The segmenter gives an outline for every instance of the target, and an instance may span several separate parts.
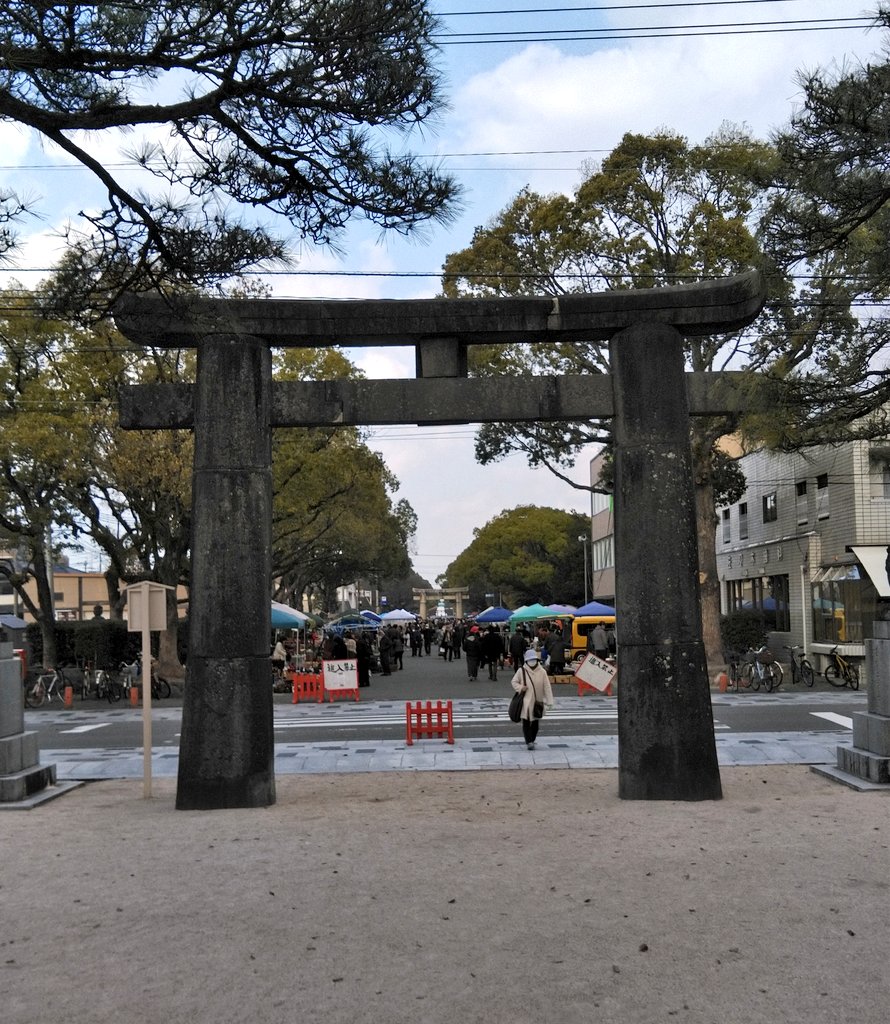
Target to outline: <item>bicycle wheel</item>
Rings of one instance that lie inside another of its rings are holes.
[[[737,663],[730,663],[727,667],[727,685],[729,690],[738,692],[739,682],[739,668]]]
[[[801,679],[806,686],[812,688],[814,684],[815,676],[813,668],[810,662],[806,659],[802,659],[799,664],[799,671]]]
[[[752,663],[747,663],[744,668],[744,685],[748,688],[754,691],[759,691],[760,687],[760,678],[756,668]]]
[[[768,669],[766,676],[769,692],[773,692],[779,689],[782,684],[784,676],[784,672],[780,663],[774,662]]]
[[[30,708],[35,708],[39,707],[44,703],[45,695],[45,685],[40,678],[35,683],[25,689],[25,703]]]
[[[153,681],[152,686],[152,695],[157,699],[169,698],[172,694],[172,690],[168,681],[160,677],[156,677]]]
[[[831,685],[838,688],[842,688],[846,685],[846,681],[840,674],[836,665],[832,663],[825,668],[824,675],[826,681]]]
[[[847,668],[846,676],[849,683],[850,688],[854,690],[858,690],[860,685],[859,670],[856,665],[850,664]]]
[[[120,701],[123,695],[123,688],[121,684],[117,679],[109,678],[107,682],[107,691],[106,695],[109,703]]]

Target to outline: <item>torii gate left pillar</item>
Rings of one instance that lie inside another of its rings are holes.
[[[190,634],[176,804],[181,810],[268,805],[275,802],[273,711],[269,656],[272,492],[271,463],[271,352],[267,343],[254,337],[222,335],[199,347],[195,407],[196,422],[192,508],[191,579],[189,606]]]
[[[724,281],[661,289],[505,300],[310,301],[185,299],[170,304],[156,298],[128,297],[115,313],[119,328],[132,339],[165,347],[199,347],[197,385],[152,385],[123,390],[120,425],[132,429],[195,427],[190,643],[176,806],[185,810],[268,805],[275,801],[270,673],[271,428],[276,426],[572,420],[616,416],[617,570],[623,576],[616,603],[622,626],[622,684],[619,690],[619,794],[628,799],[716,799],[721,793],[700,621],[687,417],[752,409],[751,390],[734,391],[731,374],[684,374],[683,336],[733,330],[750,323],[763,305],[762,285],[756,272]],[[284,382],[272,386],[271,344],[311,347],[328,344],[417,346],[419,380]],[[614,376],[466,379],[466,345],[540,341],[610,341]],[[638,519],[641,490],[656,497],[649,522]]]

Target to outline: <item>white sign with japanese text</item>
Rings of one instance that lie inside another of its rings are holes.
[[[617,665],[598,658],[589,652],[574,671],[574,675],[584,683],[601,692],[606,690],[610,683],[614,682],[617,671]]]
[[[357,660],[351,659],[328,660],[322,661],[323,679],[323,685],[326,690],[352,690],[358,688]]]

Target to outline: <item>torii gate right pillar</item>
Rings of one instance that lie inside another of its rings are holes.
[[[683,338],[673,327],[645,322],[618,332],[609,343],[614,395],[616,604],[621,648],[618,694],[619,796],[625,799],[705,800],[722,797],[713,724],[706,658],[702,634],[692,466],[689,439],[689,410],[684,375]]]

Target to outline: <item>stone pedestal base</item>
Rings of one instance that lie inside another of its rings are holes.
[[[56,787],[56,765],[40,765],[36,732],[25,732],[20,662],[14,657],[12,644],[0,642],[0,808],[28,807],[66,790],[72,786]]]
[[[858,789],[890,787],[890,621],[878,621],[873,624],[874,637],[866,640],[866,666],[868,682],[868,712],[853,714],[853,747],[839,746],[837,750],[837,768],[814,768],[821,773]]]

